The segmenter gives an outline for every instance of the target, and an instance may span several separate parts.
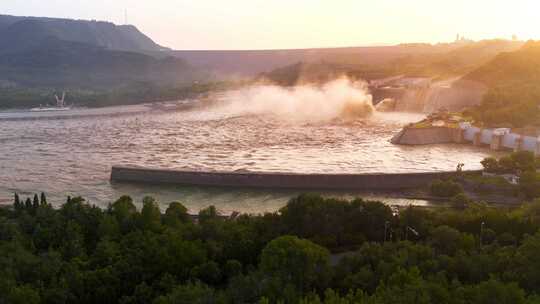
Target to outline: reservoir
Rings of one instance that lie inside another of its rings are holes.
[[[238,111],[233,107],[207,106],[205,102],[195,100],[154,105],[125,106],[96,109],[76,109],[59,113],[35,113],[16,111],[0,113],[0,202],[10,204],[14,191],[23,195],[44,191],[55,205],[61,204],[67,195],[81,195],[92,203],[103,207],[123,194],[131,195],[139,202],[145,194],[155,196],[162,204],[175,200],[183,202],[193,213],[211,204],[224,212],[236,211],[254,213],[276,210],[285,204],[290,197],[300,192],[290,190],[227,189],[181,186],[161,186],[110,182],[111,166],[116,165],[199,171],[273,172],[296,173],[398,173],[452,171],[459,162],[464,163],[466,170],[478,169],[483,158],[490,155],[491,151],[468,145],[397,146],[390,143],[390,138],[408,123],[420,120],[423,114],[389,113],[374,113],[371,117],[343,120],[338,117],[326,120],[292,119],[264,111]],[[328,195],[350,198],[359,195],[375,199],[383,199],[392,204],[427,204],[427,202],[385,198],[379,194],[361,193],[330,193],[321,191]]]

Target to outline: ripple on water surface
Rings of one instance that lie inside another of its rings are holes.
[[[230,117],[202,110],[167,111],[161,112],[139,106],[135,108],[116,108],[124,115],[111,115],[111,109],[91,110],[93,115],[85,115],[84,110],[79,110],[78,115],[52,119],[32,116],[30,120],[19,114],[0,114],[0,200],[7,202],[14,191],[25,193],[44,191],[57,198],[70,194],[82,195],[95,203],[104,205],[122,194],[133,194],[138,198],[150,193],[164,200],[182,200],[193,211],[213,203],[226,210],[237,210],[249,212],[274,210],[283,205],[292,194],[288,192],[227,191],[207,190],[191,187],[163,187],[132,185],[110,185],[109,179],[111,165],[131,165],[190,170],[249,171],[316,173],[354,173],[434,171],[455,169],[457,162],[466,163],[466,169],[479,168],[479,161],[488,155],[490,151],[465,145],[440,145],[413,147],[391,145],[389,140],[405,123],[422,118],[417,115],[410,116],[377,114],[375,118],[349,123],[313,123],[287,122],[268,115]]]

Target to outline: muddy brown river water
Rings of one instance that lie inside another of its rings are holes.
[[[465,162],[465,169],[476,169],[480,167],[479,161],[489,155],[490,151],[465,145],[397,146],[390,143],[390,138],[406,123],[419,120],[422,114],[375,113],[373,117],[344,122],[337,119],[323,122],[285,120],[272,114],[230,112],[209,108],[179,108],[174,102],[162,107],[135,106],[95,109],[78,109],[60,113],[0,112],[0,202],[10,203],[14,192],[25,194],[44,191],[57,206],[69,195],[80,195],[97,205],[104,206],[122,194],[130,194],[139,201],[145,195],[155,195],[163,204],[175,200],[181,201],[193,212],[209,205],[215,205],[224,212],[236,211],[253,213],[278,210],[296,191],[280,191],[139,185],[131,184],[113,184],[109,181],[111,165],[133,165],[163,168],[197,170],[330,173],[412,172],[454,170],[458,162]],[[428,202],[386,198],[379,195],[362,194],[371,198],[384,200],[392,204],[428,204]],[[353,197],[357,193],[329,193],[334,196]]]

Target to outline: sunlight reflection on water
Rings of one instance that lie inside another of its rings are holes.
[[[423,171],[454,170],[458,162],[466,163],[466,169],[480,168],[479,161],[490,154],[489,150],[463,145],[438,145],[414,147],[392,145],[389,140],[404,124],[420,119],[421,115],[387,114],[376,114],[374,118],[354,122],[308,123],[286,122],[270,115],[242,116],[228,116],[208,110],[157,110],[143,105],[101,109],[78,110],[74,113],[64,113],[65,118],[42,117],[34,113],[29,114],[9,112],[0,114],[0,202],[10,202],[13,191],[28,193],[44,191],[58,204],[69,194],[82,195],[94,203],[103,206],[123,194],[130,194],[138,199],[149,193],[164,202],[176,200],[184,202],[192,212],[212,204],[225,211],[259,212],[276,210],[297,192],[209,189],[190,187],[164,187],[118,184],[111,185],[109,181],[111,165],[132,165],[194,170],[249,171],[320,173],[418,172]],[[392,201],[392,203],[408,203],[401,201]]]

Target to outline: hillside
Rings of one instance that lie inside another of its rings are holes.
[[[329,48],[307,49],[275,50],[259,50],[189,51],[172,51],[173,55],[183,58],[193,65],[203,67],[220,75],[246,76],[255,76],[261,73],[270,72],[275,69],[295,64],[299,62],[312,63],[325,62],[343,65],[383,65],[405,56],[419,55],[424,56],[447,52],[457,47],[453,44],[439,44],[435,45],[423,44],[402,44],[404,45],[385,46]]]
[[[467,77],[469,79],[480,81],[492,87],[497,87],[511,84],[538,82],[540,79],[540,41],[529,41],[518,50],[513,52],[506,52],[500,54],[490,62],[471,72]]]
[[[180,58],[148,55],[165,49],[141,33],[134,25],[119,26],[106,22],[46,18],[32,17],[21,17],[0,15],[0,78],[0,87],[32,88],[41,87],[62,88],[109,89],[136,82],[158,83],[164,85],[191,82],[200,76],[200,72]]]
[[[461,46],[447,52],[435,54],[431,56],[419,55],[404,57],[392,62],[395,74],[401,74],[418,77],[426,77],[445,78],[463,76],[493,59],[500,53],[517,50],[523,45],[523,41],[515,41],[496,39],[494,40],[486,40],[474,42],[463,43]]]
[[[533,125],[540,126],[540,42],[530,41],[517,51],[502,53],[489,62],[468,74],[465,78],[484,83],[489,87],[489,91],[480,106],[470,111],[476,119],[489,125],[521,127]]]
[[[64,41],[52,38],[31,49],[15,53],[0,55],[0,81],[12,83],[19,87],[54,87],[111,88],[138,81],[143,81],[164,84],[173,84],[192,81],[201,75],[199,71],[190,66],[183,60],[171,57],[159,59],[144,54],[131,52],[110,50],[81,43]]]
[[[77,103],[89,105],[112,105],[120,103],[132,103],[169,97],[178,98],[187,94],[194,81],[211,80],[210,76],[201,70],[192,66],[180,58],[169,56],[165,49],[143,34],[134,25],[119,26],[106,22],[30,17],[21,17],[0,15],[0,94],[0,108],[13,107],[31,107],[50,102],[52,92],[65,90],[70,92],[69,96],[77,96]]]
[[[349,53],[342,53],[340,57],[335,53],[321,55],[318,61],[314,61],[313,56],[305,61],[278,68],[266,73],[262,72],[260,76],[282,85],[291,85],[300,80],[309,82],[328,79],[340,75],[367,80],[389,77],[400,75],[408,77],[426,77],[434,79],[448,79],[462,76],[490,61],[501,52],[519,49],[523,43],[519,41],[497,40],[484,40],[486,41],[459,43],[446,45],[422,46],[398,46],[381,48],[373,54],[365,53],[362,57],[361,52],[354,56]],[[388,51],[378,53],[384,49]],[[378,49],[373,47],[373,51]]]
[[[157,44],[148,37],[141,33],[136,27],[129,25],[123,25],[119,26],[108,22],[32,17],[21,17],[0,15],[0,53],[10,53],[27,50],[35,47],[47,40],[51,38],[55,38],[59,40],[77,42],[113,50],[119,50],[139,52],[155,52],[164,50],[165,48]]]

